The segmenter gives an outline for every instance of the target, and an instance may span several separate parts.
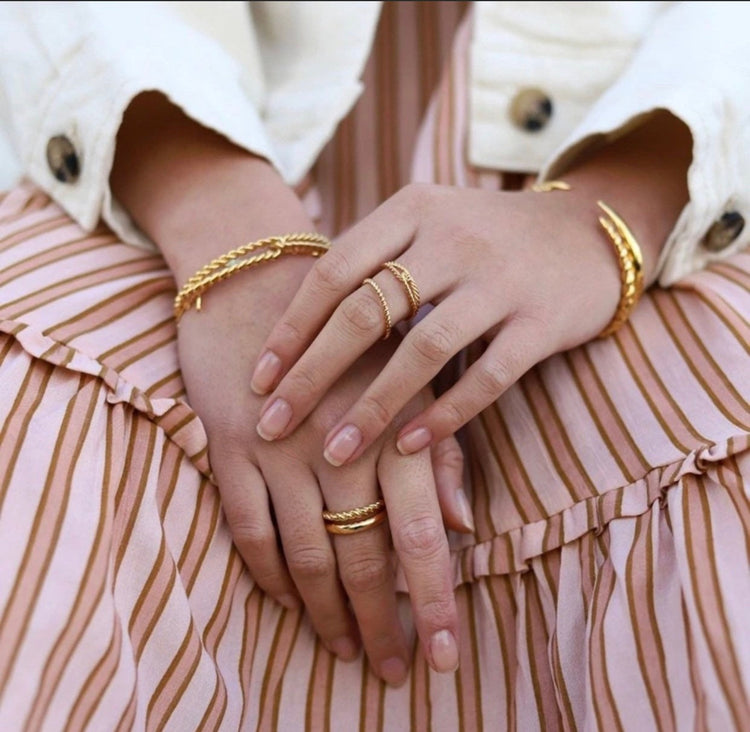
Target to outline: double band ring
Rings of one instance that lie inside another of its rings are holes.
[[[421,298],[419,288],[407,268],[394,260],[383,263],[382,268],[388,270],[400,282],[403,287],[410,305],[409,319],[413,318],[418,312],[421,302]],[[375,280],[367,277],[361,284],[370,286],[374,290],[382,309],[384,317],[384,331],[383,340],[387,340],[391,333],[393,323],[389,306],[383,291]]]
[[[341,535],[356,533],[375,527],[384,521],[386,517],[385,503],[381,498],[374,502],[365,506],[338,512],[322,511],[326,529],[329,533]]]

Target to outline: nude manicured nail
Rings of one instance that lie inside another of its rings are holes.
[[[256,428],[259,435],[266,440],[274,440],[282,433],[291,420],[292,416],[291,406],[284,399],[278,398],[267,409],[262,416]]]
[[[398,439],[397,444],[398,451],[403,455],[411,454],[420,450],[428,446],[432,439],[432,434],[430,430],[424,427],[421,427],[407,433]]]
[[[456,500],[462,524],[464,528],[473,533],[475,530],[475,526],[472,511],[467,497],[463,489],[458,489],[456,496]]]
[[[433,662],[433,667],[439,672],[453,672],[458,668],[459,660],[457,643],[452,633],[447,630],[443,630],[434,634],[430,641],[430,651]]]
[[[281,361],[276,354],[269,350],[264,353],[259,360],[251,379],[251,387],[254,392],[259,395],[264,395],[271,389],[280,372],[282,366]]]
[[[336,467],[340,466],[353,455],[361,443],[363,438],[359,429],[353,425],[346,425],[340,429],[328,443],[325,449],[324,454],[325,459],[331,464]]]

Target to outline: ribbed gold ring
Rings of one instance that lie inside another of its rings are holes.
[[[323,519],[328,522],[339,523],[348,523],[354,521],[366,519],[385,509],[385,502],[381,499],[365,506],[339,512],[323,511]]]
[[[330,522],[325,524],[326,531],[331,534],[342,535],[347,535],[368,530],[376,526],[385,521],[386,517],[386,512],[384,510],[368,518],[354,522],[339,524]]]
[[[384,314],[385,326],[383,340],[387,340],[390,335],[392,327],[392,322],[389,307],[383,292],[377,283],[371,278],[366,278],[362,284],[371,286],[375,292],[380,302]]]
[[[415,281],[406,267],[399,263],[394,261],[384,262],[383,267],[391,272],[399,281],[403,286],[410,304],[411,310],[409,318],[413,318],[417,313],[421,304],[420,291]]]

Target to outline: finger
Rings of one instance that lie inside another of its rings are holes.
[[[397,443],[398,450],[403,454],[408,454],[419,450],[454,433],[497,399],[530,368],[555,352],[550,346],[552,341],[543,337],[530,338],[528,324],[519,319],[512,319],[503,326],[480,358],[471,365],[454,386],[447,391],[424,411],[411,420],[399,432]]]
[[[412,304],[402,283],[386,268],[372,278],[377,289],[365,283],[342,301],[310,346],[284,377],[263,406],[257,430],[261,437],[268,440],[286,437],[305,419],[328,390],[355,361],[390,330],[390,326],[409,316],[413,311]],[[431,299],[443,294],[450,281],[450,274],[436,264],[434,258],[424,258],[413,254],[411,249],[399,261],[411,272],[414,279],[423,283],[424,297]]]
[[[463,489],[463,472],[464,462],[463,453],[457,439],[452,435],[431,446],[431,458],[438,499],[443,519],[448,528],[464,533],[474,533],[475,527],[472,512],[466,495]]]
[[[395,549],[404,572],[410,595],[416,629],[431,667],[440,672],[454,671],[458,664],[458,618],[452,583],[448,540],[442,523],[428,449],[407,457],[401,456],[392,448],[386,448],[381,457],[378,472],[388,511],[388,520]]]
[[[475,300],[468,292],[457,291],[443,301],[407,334],[395,353],[372,383],[326,436],[324,454],[331,464],[337,466],[354,461],[393,421],[406,404],[428,384],[451,358],[469,343],[479,337],[498,320],[490,311],[477,311]]]
[[[346,661],[357,656],[359,645],[358,636],[354,620],[347,606],[347,600],[338,577],[336,559],[322,520],[322,502],[319,485],[313,474],[301,465],[288,462],[268,462],[261,463],[272,498],[287,565],[317,633],[328,648]]]
[[[406,639],[398,614],[393,559],[386,524],[381,524],[360,532],[332,537],[338,561],[339,573],[358,624],[360,635],[369,660],[375,672],[390,684],[398,686],[406,679],[409,655]],[[325,467],[319,477],[326,496],[328,510],[339,511],[368,505],[377,499],[378,493],[373,466],[368,466],[364,472],[361,467],[340,472]]]
[[[281,377],[302,354],[342,299],[358,288],[364,279],[377,271],[383,262],[398,257],[415,235],[417,218],[409,188],[388,200],[337,240],[336,245],[317,261],[306,276],[292,301],[267,338],[253,373],[251,385],[257,394],[268,394]]]
[[[219,451],[213,451],[212,462],[221,495],[223,508],[234,543],[254,580],[263,590],[283,605],[291,609],[299,608],[300,602],[295,586],[288,572],[279,547],[277,533],[271,515],[266,484],[257,468],[245,458]]]

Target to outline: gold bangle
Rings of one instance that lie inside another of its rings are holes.
[[[640,246],[631,231],[620,217],[610,207],[600,200],[596,204],[607,216],[599,216],[598,220],[614,245],[617,254],[621,277],[621,287],[620,298],[616,312],[608,324],[601,332],[598,337],[605,338],[618,330],[627,320],[642,294],[644,285],[643,274],[643,260]]]
[[[182,315],[195,304],[196,310],[200,310],[202,305],[202,295],[214,285],[241,271],[285,255],[306,255],[319,258],[330,249],[331,243],[325,236],[315,233],[294,233],[278,236],[274,236],[248,243],[214,259],[191,276],[176,294],[173,307],[175,318],[179,321]],[[262,249],[260,253],[246,258],[246,255]]]
[[[598,220],[613,243],[617,256],[621,279],[621,289],[619,302],[614,315],[607,325],[599,334],[598,338],[605,338],[617,331],[627,320],[642,294],[644,288],[643,271],[643,261],[641,249],[635,237],[620,216],[602,201],[598,200],[597,205],[608,217],[599,216]],[[573,187],[561,179],[532,184],[531,190],[535,192],[548,192],[556,190],[569,191]]]

